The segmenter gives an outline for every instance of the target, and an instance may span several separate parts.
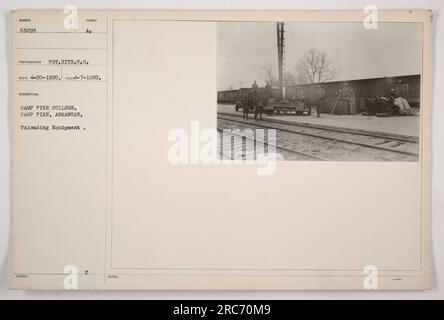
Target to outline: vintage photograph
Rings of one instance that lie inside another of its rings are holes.
[[[262,143],[267,147],[271,147],[280,155],[282,160],[361,161],[418,161],[421,106],[422,40],[421,23],[379,23],[376,28],[368,29],[361,23],[301,23],[276,21],[278,22],[224,22],[218,24],[218,67],[217,120],[218,129],[227,138],[219,145],[221,158],[247,158],[258,151],[247,150],[248,140]],[[274,132],[273,139],[268,139],[270,130]]]

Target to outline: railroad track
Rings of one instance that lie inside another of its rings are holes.
[[[295,135],[300,135],[316,139],[333,142],[337,148],[339,143],[340,145],[359,146],[360,148],[377,150],[381,153],[403,155],[408,160],[416,160],[418,157],[418,138],[372,133],[343,129],[317,126],[273,119],[258,120],[246,120],[239,116],[218,113],[218,119],[242,125],[246,127],[252,127],[268,129],[275,129],[279,132],[283,132]]]
[[[419,142],[419,138],[411,136],[398,135],[394,134],[386,133],[378,133],[364,130],[343,128],[335,127],[330,126],[295,122],[267,117],[260,121],[264,121],[272,123],[276,123],[280,124],[300,127],[307,128],[320,129],[333,132],[346,133],[351,133],[356,135],[369,136],[377,138],[384,138],[391,139],[408,142]],[[242,119],[242,115],[224,112],[218,112],[218,116],[225,116],[234,117]]]
[[[237,133],[233,132],[229,132],[224,134],[224,139],[220,145],[219,153],[222,159],[237,160],[246,160],[248,157],[246,147],[243,141],[243,138],[252,141],[256,144],[266,146],[268,150],[272,147],[275,150],[285,154],[287,160],[309,160],[328,161],[329,159],[290,148],[270,143],[256,138],[257,137]],[[257,153],[253,152],[250,159],[256,159]],[[242,139],[231,139],[232,136],[236,136]],[[223,133],[223,129],[218,129],[219,133]],[[225,139],[230,136],[230,139]],[[231,152],[225,152],[229,150]]]

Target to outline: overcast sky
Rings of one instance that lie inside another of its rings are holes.
[[[325,53],[339,71],[341,75],[336,80],[347,80],[391,76],[417,74],[421,73],[422,46],[421,25],[408,23],[380,23],[378,30],[365,30],[362,23],[285,23],[285,43],[286,47],[285,58],[286,70],[293,72],[298,61],[306,51],[315,48]],[[273,62],[277,71],[277,51],[276,24],[265,22],[227,22],[218,24],[218,90],[224,90],[232,87],[237,89],[242,81],[244,87],[250,87],[255,79],[261,87],[265,82],[259,76],[264,66]]]

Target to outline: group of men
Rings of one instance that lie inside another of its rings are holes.
[[[249,111],[252,110],[254,111],[255,120],[259,117],[259,119],[262,120],[263,108],[264,105],[262,100],[259,94],[259,88],[257,83],[256,80],[255,80],[252,86],[252,90],[251,91],[245,99],[241,102],[241,106],[243,111],[243,117],[244,119],[248,119]]]

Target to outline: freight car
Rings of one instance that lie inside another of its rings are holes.
[[[343,114],[366,113],[369,107],[367,102],[369,97],[388,97],[393,88],[395,95],[405,98],[412,107],[420,107],[421,75],[406,75],[408,76],[388,77],[367,79],[363,79],[347,81],[336,81],[321,83],[326,93],[326,98],[322,106],[322,113],[328,113]],[[317,84],[306,84],[302,85],[288,86],[286,89],[287,93],[287,97],[299,97],[304,94],[307,97],[313,96]],[[349,92],[353,92],[353,102],[350,98],[348,101],[338,99],[340,93],[344,88],[348,88]],[[353,107],[349,106],[353,103]]]
[[[217,95],[217,99],[218,103],[233,104],[239,99],[239,91],[241,90],[226,90],[224,91],[218,91]]]
[[[391,89],[394,89],[396,95],[405,98],[412,107],[420,107],[421,75],[408,75],[406,76],[388,77],[342,81],[335,81],[322,83],[322,86],[326,92],[326,96],[321,108],[321,112],[326,113],[343,114],[366,113],[369,108],[367,101],[369,97],[387,97]],[[286,86],[286,100],[291,101],[312,101],[318,84],[306,84],[302,85]],[[246,92],[250,91],[250,88],[241,88],[243,89],[220,91],[218,93],[218,103],[236,104]],[[354,95],[353,102],[350,97],[348,100],[338,99],[339,93],[344,87],[350,88]],[[275,101],[279,101],[280,95],[279,89],[273,87],[270,98],[274,99],[276,110],[280,107]],[[258,93],[264,92],[265,88],[259,88]],[[269,107],[267,112],[271,112]],[[280,110],[285,112],[285,108]],[[350,104],[353,105],[351,109]]]

